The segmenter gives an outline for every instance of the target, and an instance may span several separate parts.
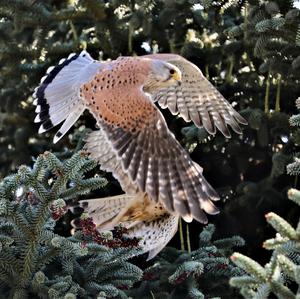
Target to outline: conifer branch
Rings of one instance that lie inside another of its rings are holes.
[[[292,287],[292,283],[299,285],[299,265],[300,261],[299,257],[300,247],[300,220],[296,229],[287,221],[273,212],[266,214],[267,221],[276,231],[276,237],[265,241],[263,244],[264,249],[272,250],[272,255],[270,261],[263,267],[251,258],[235,252],[231,257],[232,261],[246,272],[248,276],[242,276],[230,279],[230,284],[235,287],[240,289],[240,293],[246,298],[267,298],[270,294],[274,295],[278,298],[284,298],[293,299],[299,297],[299,287],[296,293]],[[289,164],[287,168],[287,172],[293,175],[298,175],[300,172],[299,162],[297,158],[294,163]],[[300,205],[300,191],[291,188],[288,192],[288,198]],[[295,117],[293,117],[290,123],[294,122]],[[299,122],[294,124],[299,126]]]
[[[106,180],[100,177],[85,178],[84,174],[93,169],[97,164],[89,160],[84,152],[75,153],[69,160],[62,161],[49,151],[38,157],[32,169],[24,166],[20,167],[18,173],[5,178],[0,185],[0,242],[2,246],[0,261],[0,293],[17,298],[25,298],[31,295],[36,296],[54,298],[74,298],[78,297],[91,298],[100,293],[108,298],[119,296],[126,298],[123,288],[129,288],[141,278],[142,270],[126,261],[130,258],[138,253],[137,241],[133,247],[122,247],[121,242],[116,250],[96,243],[81,232],[77,232],[74,236],[66,238],[54,233],[55,222],[67,212],[66,198],[75,200],[80,194],[105,185]],[[74,187],[69,187],[69,182],[73,182]]]
[[[143,282],[139,287],[130,291],[129,295],[144,294],[148,294],[148,289],[152,290],[152,298],[161,298],[162,294],[170,293],[175,294],[180,298],[205,298],[205,294],[208,293],[212,296],[213,288],[218,288],[223,281],[228,279],[227,277],[237,276],[242,274],[243,272],[233,265],[229,258],[234,246],[244,246],[244,241],[242,238],[235,236],[231,238],[215,240],[213,235],[215,230],[215,226],[209,223],[202,231],[199,236],[199,248],[190,252],[168,247],[159,255],[155,264],[144,271]],[[216,277],[213,283],[211,277]]]

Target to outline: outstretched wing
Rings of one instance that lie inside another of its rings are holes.
[[[153,100],[158,102],[162,108],[169,108],[172,114],[176,115],[179,114],[186,121],[192,121],[198,127],[203,127],[211,134],[216,134],[216,128],[220,130],[226,138],[231,136],[227,126],[228,125],[237,133],[242,133],[239,124],[247,124],[247,121],[239,114],[235,110],[209,81],[205,78],[200,70],[197,66],[180,56],[173,54],[155,54],[145,56],[146,57],[164,60],[178,67],[182,73],[182,84],[179,86],[173,86],[159,90],[159,91],[152,95]]]
[[[152,200],[161,201],[169,212],[175,211],[187,221],[191,221],[193,217],[201,222],[206,223],[208,219],[202,210],[210,214],[215,214],[219,212],[210,200],[217,200],[218,196],[202,175],[202,168],[192,161],[186,152],[169,131],[161,114],[148,97],[138,88],[132,88],[129,92],[129,87],[124,90],[112,90],[101,96],[89,90],[85,91],[85,98],[94,98],[94,102],[102,109],[91,111],[106,134],[106,137],[117,157],[121,161],[123,169],[142,192],[146,192]],[[126,90],[127,94],[123,95]]]
[[[117,179],[125,193],[131,195],[135,195],[139,190],[137,186],[132,181],[126,172],[123,170],[121,162],[118,158],[112,147],[110,142],[106,138],[104,130],[100,130],[94,131],[88,134],[87,138],[85,139],[86,143],[84,149],[89,153],[91,158],[98,162],[100,165],[101,170],[107,171],[112,173],[115,178]]]
[[[64,121],[64,122],[54,138],[54,143],[61,139],[79,118],[86,108],[80,94],[80,88],[84,83],[88,81],[97,74],[105,64],[94,60],[91,57],[86,51],[83,51],[79,54],[70,54],[67,59],[62,59],[57,66],[48,68],[46,75],[41,79],[41,83],[35,90],[33,95],[34,99],[34,104],[37,105],[35,122],[42,122],[38,133],[42,133],[48,130]]]

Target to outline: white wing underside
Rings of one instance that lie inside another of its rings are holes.
[[[86,139],[85,150],[90,153],[90,157],[99,163],[101,169],[113,173],[114,177],[118,180],[122,188],[127,193],[122,195],[111,197],[94,199],[94,200],[81,201],[82,204],[86,204],[86,210],[97,226],[102,230],[112,229],[116,225],[117,225],[124,214],[128,209],[131,203],[135,202],[137,197],[139,197],[139,191],[137,186],[133,183],[128,175],[124,171],[120,160],[118,160],[110,144],[107,140],[103,131],[99,130],[90,133]],[[128,229],[127,237],[134,238],[141,238],[140,245],[144,252],[149,252],[148,261],[158,254],[167,244],[172,238],[176,232],[178,227],[178,222],[179,216],[170,214],[167,211],[164,215],[160,216],[153,220],[145,221],[128,221],[122,222],[122,225]]]
[[[132,182],[130,178],[123,169],[121,161],[117,157],[110,143],[107,139],[105,133],[101,130],[94,131],[89,134],[86,139],[86,143],[84,149],[89,153],[91,158],[98,162],[102,170],[112,173],[114,177],[118,180],[124,192],[129,195],[135,195],[139,191],[137,186]]]
[[[40,134],[48,130],[64,121],[64,122],[60,129],[55,136],[53,142],[55,143],[62,138],[78,119],[86,108],[85,104],[80,95],[80,89],[83,84],[90,81],[106,64],[92,59],[90,55],[86,51],[82,51],[79,55],[71,53],[67,59],[62,59],[57,66],[48,68],[46,75],[41,80],[40,84],[35,90],[33,97],[35,98],[34,103],[37,106],[35,111],[38,113],[35,119],[35,122],[42,122],[39,131]]]

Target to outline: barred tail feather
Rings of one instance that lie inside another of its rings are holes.
[[[48,130],[64,121],[64,122],[60,129],[54,137],[54,143],[55,143],[64,136],[85,110],[85,105],[83,100],[80,95],[80,87],[91,79],[101,68],[101,63],[94,60],[91,57],[86,51],[83,51],[79,54],[70,54],[67,59],[62,59],[56,67],[50,67],[47,71],[46,76],[42,78],[40,85],[36,88],[33,95],[34,99],[34,104],[37,106],[35,110],[37,114],[34,121],[42,123],[39,130],[39,134]]]

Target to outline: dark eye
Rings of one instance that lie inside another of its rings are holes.
[[[175,70],[174,69],[170,69],[170,71],[169,71],[171,75],[175,74]]]

